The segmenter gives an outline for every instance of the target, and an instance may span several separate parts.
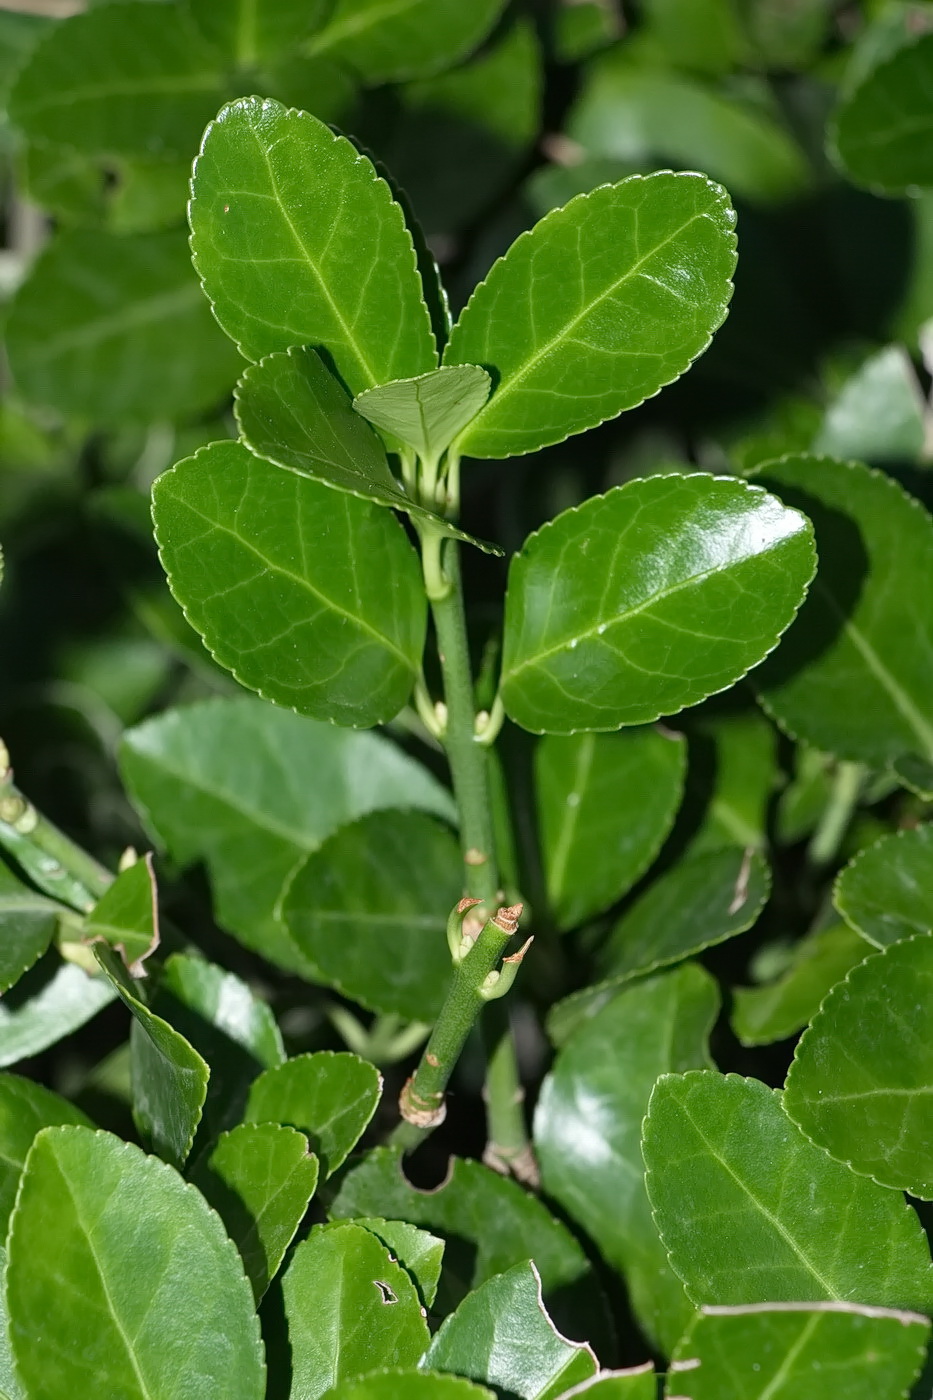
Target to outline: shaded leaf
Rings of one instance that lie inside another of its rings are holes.
[[[153,512],[160,555],[174,595],[216,659],[243,684],[280,705],[344,725],[365,726],[391,719],[407,701],[421,657],[426,625],[426,605],[419,561],[399,522],[386,512],[292,472],[281,471],[233,442],[219,442],[202,449],[161,476],[153,489]]]
[[[444,1241],[429,1232],[402,1221],[373,1217],[356,1219],[354,1223],[367,1229],[376,1236],[389,1251],[392,1256],[410,1274],[425,1308],[430,1308],[435,1300],[443,1261]]]
[[[564,1045],[542,1087],[534,1118],[534,1139],[545,1190],[585,1229],[608,1263],[623,1275],[638,1322],[657,1347],[669,1352],[686,1326],[691,1310],[679,1279],[671,1270],[652,1217],[645,1186],[641,1149],[641,1129],[651,1091],[660,1073],[710,1066],[707,1041],[719,1009],[718,989],[707,973],[694,963],[682,967],[619,992],[594,1017],[581,1024]]]
[[[458,1374],[490,1385],[522,1400],[549,1400],[594,1375],[599,1366],[589,1345],[568,1342],[555,1328],[545,1309],[541,1294],[541,1278],[530,1259],[484,1282],[464,1299],[456,1311],[444,1320],[423,1357],[425,1368]]]
[[[522,235],[477,288],[453,329],[444,357],[446,364],[477,364],[490,370],[496,390],[462,435],[460,450],[474,457],[504,457],[537,450],[634,407],[680,375],[705,348],[726,314],[735,262],[734,213],[723,190],[701,176],[663,173],[602,187],[545,216],[531,231]]]
[[[832,901],[849,926],[877,947],[884,947],[910,935],[929,932],[933,926],[933,827],[926,824],[889,834],[859,852],[837,877]]]
[[[13,1207],[23,1165],[36,1134],[44,1127],[65,1124],[92,1126],[91,1122],[79,1108],[41,1085],[16,1075],[2,1074],[0,1078],[0,1235],[6,1237],[7,1226]],[[0,1345],[4,1331],[0,1327]]]
[[[158,892],[151,854],[147,854],[120,873],[85,920],[83,939],[91,944],[100,941],[119,952],[130,975],[135,978],[145,977],[147,973],[144,964],[159,946]]]
[[[427,72],[453,66],[484,39],[504,6],[504,0],[475,0],[467,7],[458,0],[372,0],[337,0],[328,22],[305,48],[313,54],[326,54],[347,63],[366,83],[373,84],[424,76]]]
[[[643,1138],[647,1188],[658,1227],[673,1265],[694,1303],[744,1304],[760,1302],[841,1300],[929,1311],[933,1294],[933,1269],[919,1220],[903,1198],[855,1174],[808,1141],[782,1110],[780,1094],[755,1080],[705,1071],[661,1077],[652,1093]]]
[[[239,1249],[257,1304],[274,1277],[306,1211],[318,1181],[318,1160],[309,1153],[307,1139],[297,1130],[278,1124],[242,1124],[220,1137],[207,1158],[197,1164],[190,1178],[222,1219],[227,1232]]]
[[[702,804],[702,817],[687,849],[692,854],[734,846],[764,849],[768,842],[767,830],[770,801],[779,780],[777,768],[776,735],[774,728],[758,710],[710,719],[703,719],[689,730],[686,804],[695,796]]]
[[[733,988],[731,1023],[734,1032],[744,1046],[769,1044],[796,1034],[813,1018],[830,989],[844,978],[849,970],[863,960],[869,951],[862,936],[840,923],[807,935],[796,945],[790,965],[781,976],[766,985]]]
[[[423,458],[436,461],[476,415],[487,401],[491,388],[490,376],[477,365],[460,364],[442,367],[416,378],[396,381],[367,390],[352,402],[356,413],[400,441]]]
[[[811,531],[805,517],[743,481],[700,475],[659,475],[630,482],[566,512],[531,536],[510,565],[504,637],[502,695],[509,716],[528,730],[560,733],[609,729],[653,721],[727,687],[765,657],[792,620],[806,592],[815,564]],[[570,579],[562,565],[570,555],[578,561]]]
[[[917,187],[933,185],[933,159],[931,155],[933,120],[929,99],[929,82],[933,64],[933,34],[923,34],[884,59],[843,95],[828,133],[829,148],[848,177],[877,191],[892,194],[916,192]]]
[[[570,737],[546,737],[537,745],[534,758],[538,820],[549,906],[559,928],[569,929],[602,911],[623,895],[647,869],[671,827],[682,794],[686,753],[682,737],[658,730],[644,729],[616,735],[587,734]]]
[[[7,1066],[34,1055],[56,1043],[87,1022],[101,1010],[116,999],[116,992],[104,974],[93,976],[74,964],[62,960],[57,951],[51,950],[0,1001],[0,1066]]]
[[[6,865],[0,862],[0,993],[6,993],[46,952],[57,929],[61,906],[20,882]]]
[[[814,452],[842,458],[859,458],[873,463],[914,461],[923,451],[926,434],[926,410],[916,373],[904,348],[893,344],[868,358],[855,374],[848,379],[827,409],[823,424],[813,443]]]
[[[261,1074],[251,1086],[244,1121],[256,1123],[273,1122],[291,1126],[304,1133],[320,1161],[322,1177],[328,1176],[343,1162],[358,1140],[375,1112],[382,1089],[382,1078],[374,1066],[351,1053],[323,1051],[298,1056]]]
[[[94,1393],[104,1396],[198,1396],[202,1400],[260,1400],[266,1388],[262,1346],[251,1293],[236,1249],[203,1199],[168,1166],[110,1135],[75,1126],[43,1129],[30,1150],[11,1227],[7,1284],[13,1352],[27,1393],[37,1397]],[[54,1318],[55,1347],[48,1347],[50,1317]]]
[[[243,98],[226,106],[208,128],[195,166],[190,213],[194,262],[219,322],[250,360],[300,344],[324,350],[352,394],[390,380],[416,375],[436,367],[436,353],[413,247],[401,209],[371,164],[352,144],[306,112],[288,110],[273,99]]]
[[[291,50],[297,43],[315,30],[326,20],[332,0],[188,0],[191,15],[206,38],[223,51],[237,68],[248,70],[260,62],[265,62]]]

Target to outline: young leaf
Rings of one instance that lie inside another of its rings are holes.
[[[280,910],[295,943],[320,982],[332,986],[370,1010],[428,1022],[437,1018],[453,974],[446,936],[447,915],[462,893],[462,865],[457,841],[448,830],[420,812],[375,812],[341,829],[300,867],[284,893]]]
[[[369,161],[351,143],[305,112],[287,109],[273,99],[242,98],[226,106],[208,128],[194,170],[190,208],[193,260],[221,325],[250,360],[300,344],[323,350],[352,394],[391,380],[420,374],[436,367],[436,352],[411,240],[401,209]]]
[[[236,68],[249,70],[291,51],[326,20],[332,0],[188,0],[191,14],[204,36],[222,50]]]
[[[654,729],[642,729],[616,735],[587,734],[570,737],[546,737],[537,745],[534,758],[537,808],[549,906],[560,930],[572,928],[608,907],[626,893],[652,862],[671,826],[682,795],[686,753],[682,737]]]
[[[602,952],[602,964],[607,975],[615,979],[628,978],[680,960],[745,931],[755,923],[769,896],[771,880],[768,865],[758,851],[729,848],[682,859],[653,883],[617,921]]]
[[[135,978],[145,977],[147,973],[144,964],[159,945],[158,894],[151,854],[147,854],[120,873],[87,917],[82,938],[89,943],[101,942],[119,952],[130,975]]]
[[[445,1242],[429,1232],[402,1221],[372,1217],[355,1219],[354,1223],[367,1229],[377,1237],[395,1259],[411,1276],[424,1306],[429,1309],[435,1301],[443,1260]]]
[[[168,1166],[108,1134],[70,1126],[43,1129],[30,1151],[11,1225],[7,1279],[12,1345],[18,1371],[28,1395],[57,1400],[91,1391],[102,1396],[197,1396],[204,1400],[261,1400],[266,1388],[262,1346],[251,1293],[236,1249],[203,1199]],[[50,1319],[54,1320],[55,1348],[49,1347]]]
[[[396,1369],[392,1371],[375,1372],[365,1377],[341,1382],[327,1392],[327,1400],[494,1400],[493,1392],[458,1377],[438,1375],[421,1371]]]
[[[731,1023],[734,1033],[744,1046],[769,1044],[796,1034],[813,1018],[830,989],[869,954],[864,938],[844,924],[838,923],[808,935],[796,945],[790,967],[774,981],[757,987],[737,987],[733,989]]]
[[[534,1119],[534,1137],[544,1188],[586,1231],[610,1265],[623,1275],[634,1311],[643,1330],[662,1351],[669,1351],[685,1327],[691,1311],[679,1279],[672,1272],[653,1221],[645,1188],[640,1131],[652,1089],[660,1074],[709,1066],[707,1042],[720,1005],[715,982],[698,965],[689,964],[621,991],[592,1018],[581,1024],[562,1049],[542,1087]]]
[[[790,1303],[701,1309],[671,1359],[666,1395],[684,1400],[797,1400],[838,1400],[903,1400],[922,1364],[930,1322],[919,1315],[835,1302],[813,1305]]]
[[[367,1230],[349,1222],[315,1227],[297,1248],[284,1275],[282,1289],[287,1322],[293,1397],[314,1400],[342,1381],[352,1379],[383,1366],[415,1366],[428,1345],[429,1335],[417,1291],[405,1270],[395,1263],[383,1245]]]
[[[884,836],[872,845],[861,850],[836,878],[832,901],[849,926],[876,946],[882,948],[912,934],[929,932],[933,927],[933,826],[926,824]]]
[[[504,6],[504,0],[472,0],[468,6],[457,0],[354,0],[338,0],[323,28],[304,46],[307,53],[324,54],[347,64],[369,85],[424,76],[428,72],[453,66],[484,40]]]
[[[205,702],[165,713],[126,732],[121,746],[122,777],[148,829],[183,867],[204,859],[212,881],[217,919],[248,946],[291,972],[309,970],[274,909],[289,875],[340,826],[376,809],[396,806],[427,810],[451,822],[457,817],[450,795],[425,768],[379,735],[341,730],[245,697]],[[0,1002],[0,1046],[3,1039],[2,1006]]]
[[[798,620],[777,655],[755,677],[763,702],[787,731],[818,748],[881,768],[905,752],[933,760],[933,620],[925,601],[933,591],[933,523],[926,511],[891,478],[862,465],[797,455],[761,467],[761,480],[814,521],[820,570]]]
[[[19,982],[14,989],[0,1000],[0,1066],[7,1066],[40,1053],[86,1023],[117,997],[116,992],[104,974],[92,976],[76,965],[62,960],[57,951],[51,950]]]
[[[662,475],[636,480],[563,513],[528,539],[510,566],[502,671],[502,697],[509,717],[533,732],[567,733],[651,722],[722,690],[759,663],[771,651],[799,608],[816,565],[811,530],[804,516],[744,481],[699,475]],[[565,559],[576,560],[572,576],[566,576]]]
[[[647,1189],[658,1227],[673,1266],[695,1304],[841,1300],[929,1312],[933,1298],[933,1267],[919,1220],[903,1198],[855,1174],[808,1141],[782,1110],[780,1094],[757,1081],[703,1070],[661,1077],[652,1094],[643,1134]]]
[[[491,381],[486,371],[476,365],[462,364],[442,367],[418,378],[397,381],[365,391],[353,401],[353,407],[358,414],[427,459],[437,460],[483,407],[490,395]]]
[[[373,1065],[351,1053],[323,1051],[296,1057],[260,1075],[251,1085],[244,1120],[253,1123],[273,1122],[291,1126],[304,1133],[320,1162],[322,1177],[329,1176],[346,1158],[366,1128],[378,1104],[382,1087],[382,1078]]]
[[[492,373],[495,389],[491,399],[462,434],[459,446],[468,456],[500,458],[530,452],[588,428],[639,404],[678,377],[707,346],[726,314],[735,262],[735,216],[724,191],[701,175],[664,173],[636,177],[579,196],[521,236],[475,291],[453,329],[444,357],[446,364],[480,364]]]
[[[933,34],[923,34],[880,62],[842,98],[829,132],[828,145],[844,171],[853,181],[885,194],[917,193],[917,187],[933,185],[933,158],[931,152],[933,121],[929,100],[928,84],[933,55]]]
[[[0,1077],[0,1234],[5,1238],[9,1218],[12,1211],[23,1165],[36,1134],[44,1127],[66,1124],[93,1126],[81,1110],[50,1090],[30,1080],[4,1073]]]
[[[197,1163],[190,1178],[223,1221],[228,1234],[239,1249],[257,1304],[279,1268],[317,1186],[319,1161],[309,1153],[307,1139],[298,1131],[276,1123],[243,1124],[221,1135],[208,1157]]]
[[[122,961],[108,948],[98,944],[94,952],[116,991],[133,1016],[131,1035],[133,1110],[136,1123],[155,1151],[171,1164],[181,1166],[189,1153],[205,1102],[210,1071],[206,1062],[181,1034],[141,1002]]]
[[[422,1364],[428,1369],[452,1373],[489,1384],[522,1400],[549,1400],[596,1374],[599,1365],[589,1345],[570,1342],[557,1331],[546,1311],[541,1294],[541,1278],[530,1259],[489,1280],[467,1296],[454,1313],[445,1319],[424,1355]]]
[[[20,882],[6,865],[0,862],[0,993],[6,993],[45,953],[57,929],[61,906]]]
[[[421,659],[426,625],[426,604],[418,559],[399,522],[387,512],[260,460],[236,442],[219,442],[202,449],[161,476],[153,489],[153,512],[160,555],[174,595],[216,659],[242,683],[278,704],[324,720],[363,728],[392,718],[407,700]]]
[[[832,990],[798,1044],[783,1099],[786,1112],[809,1137],[833,1157],[883,1185],[898,1188],[922,1199],[933,1199],[933,1168],[928,1147],[933,1130],[933,1052],[927,1032],[933,1006],[933,935],[927,933],[904,939],[860,963]]]

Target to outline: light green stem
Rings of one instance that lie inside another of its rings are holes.
[[[46,818],[14,785],[6,749],[0,740],[0,845],[44,892],[82,913],[90,911],[113,881],[113,875]]]
[[[826,866],[834,860],[854,814],[866,769],[858,762],[840,761],[836,768],[831,793],[809,845],[808,853],[811,864],[818,866]]]

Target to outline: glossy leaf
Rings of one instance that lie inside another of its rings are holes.
[[[391,1256],[410,1274],[425,1308],[430,1308],[435,1300],[443,1261],[444,1241],[429,1232],[402,1221],[373,1217],[355,1219],[354,1223],[365,1228],[375,1235],[389,1251]]]
[[[397,1369],[390,1371],[373,1373],[361,1379],[343,1381],[327,1392],[327,1400],[493,1400],[493,1392],[458,1377],[440,1375],[418,1371]]]
[[[492,386],[488,372],[475,365],[463,364],[443,367],[417,378],[397,381],[368,390],[353,401],[353,407],[358,414],[426,459],[436,460],[467,426],[486,403]]]
[[[657,879],[616,922],[603,951],[602,962],[607,974],[615,978],[630,977],[675,962],[745,931],[757,920],[770,892],[770,870],[758,851],[728,848],[683,859]]]
[[[0,1234],[5,1238],[9,1217],[12,1211],[23,1165],[36,1134],[44,1127],[65,1124],[92,1126],[86,1115],[77,1107],[45,1087],[30,1080],[12,1074],[1,1074],[0,1079]]]
[[[418,1295],[410,1278],[373,1234],[350,1222],[315,1227],[295,1251],[283,1278],[284,1311],[287,1318],[292,1400],[315,1400],[339,1383],[385,1366],[415,1366],[428,1344],[429,1334]]]
[[[933,934],[926,933],[902,940],[858,965],[832,990],[797,1046],[784,1097],[785,1110],[809,1138],[837,1159],[883,1185],[908,1191],[919,1198],[933,1199],[933,1169],[928,1148],[933,1130],[933,1056],[926,1031],[933,1008]]]
[[[810,1400],[833,1400],[844,1394],[847,1400],[899,1400],[906,1395],[922,1363],[930,1325],[928,1319],[915,1314],[838,1303],[818,1305],[766,1303],[747,1307],[704,1309],[698,1314],[677,1349],[670,1366],[666,1395],[684,1400],[795,1400],[804,1395]]]
[[[110,950],[97,944],[96,956],[119,996],[133,1016],[131,1036],[133,1111],[137,1125],[156,1153],[173,1165],[180,1166],[188,1155],[203,1111],[210,1072],[206,1062],[184,1037],[140,1000],[122,961]]]
[[[754,678],[767,707],[788,731],[815,747],[880,768],[906,752],[933,760],[933,621],[924,601],[933,586],[933,523],[925,510],[889,477],[858,464],[797,455],[761,468],[761,480],[790,504],[804,510],[814,523],[820,564],[818,574],[797,623],[774,658]]]
[[[929,1311],[933,1294],[933,1268],[919,1220],[902,1197],[858,1176],[808,1141],[782,1110],[780,1094],[755,1080],[696,1070],[681,1076],[662,1076],[652,1094],[643,1134],[646,1182],[654,1216],[672,1264],[695,1303],[740,1304],[760,1302],[840,1300]]]
[[[928,86],[933,57],[933,35],[924,34],[880,62],[844,96],[838,108],[829,135],[830,148],[850,180],[888,194],[915,192],[918,187],[933,185],[933,160],[930,153],[933,119],[930,109]]]
[[[226,106],[208,128],[195,166],[190,213],[194,262],[221,325],[250,360],[300,344],[324,350],[352,395],[389,380],[421,374],[436,366],[436,352],[411,240],[401,209],[367,158],[308,113],[287,109],[273,99],[243,98]]]
[[[381,736],[337,729],[244,697],[211,701],[168,712],[125,733],[121,753],[122,776],[149,830],[183,867],[204,859],[211,877],[218,920],[251,948],[290,971],[308,971],[284,924],[275,915],[276,903],[291,873],[339,827],[377,808],[398,807],[422,809],[452,821],[456,815],[450,795],[423,767]]]
[[[800,606],[814,569],[812,534],[804,516],[742,481],[699,475],[660,475],[633,481],[562,514],[529,538],[509,569],[501,691],[509,717],[533,732],[567,733],[582,730],[609,730],[655,720],[727,687],[768,655]],[[568,578],[563,561],[572,555],[578,563]]]
[[[504,0],[475,0],[465,7],[460,0],[352,0],[338,0],[327,23],[306,47],[308,52],[330,56],[348,64],[366,83],[373,84],[422,76],[429,71],[451,67],[482,42],[503,8]]]
[[[191,1178],[209,1204],[219,1213],[227,1232],[239,1249],[257,1304],[274,1277],[301,1222],[318,1181],[318,1160],[309,1153],[307,1140],[302,1133],[280,1124],[242,1124],[220,1137],[206,1160],[197,1164]]]
[[[542,1300],[540,1276],[530,1260],[486,1281],[463,1300],[458,1309],[444,1320],[422,1359],[426,1369],[454,1373],[492,1386],[522,1400],[550,1400],[597,1373],[598,1362],[588,1345],[568,1342],[553,1325]]]
[[[690,854],[732,846],[764,849],[768,841],[767,828],[770,802],[779,781],[774,727],[756,710],[702,720],[689,730],[686,805],[696,802],[703,814],[688,846]]]
[[[447,916],[462,894],[462,865],[457,839],[446,829],[421,812],[374,812],[337,832],[300,867],[285,892],[280,910],[296,946],[315,974],[315,980],[336,988],[368,1009],[426,1023],[437,1018],[453,975],[446,935]]]
[[[260,62],[268,61],[286,53],[321,25],[331,7],[331,0],[188,0],[192,16],[205,37],[224,52],[238,69],[250,69]]]
[[[31,1149],[11,1227],[7,1281],[13,1352],[25,1390],[36,1400],[55,1400],[62,1395],[163,1396],[181,1400],[259,1400],[266,1390],[262,1346],[251,1293],[236,1249],[203,1199],[168,1166],[109,1135],[78,1127],[57,1127],[42,1131]],[[54,1319],[55,1347],[49,1345],[50,1318]]]
[[[218,442],[199,451],[160,477],[153,490],[153,511],[160,553],[173,593],[212,654],[245,685],[277,703],[313,717],[347,725],[368,726],[392,718],[408,699],[424,645],[426,606],[419,562],[400,523],[383,510],[266,463],[235,442]]]
[[[861,850],[840,873],[834,887],[833,902],[848,924],[877,947],[884,947],[910,935],[933,931],[933,826],[925,824],[884,836],[872,845]]]
[[[373,1065],[351,1053],[323,1051],[296,1057],[261,1074],[251,1086],[244,1121],[256,1123],[274,1122],[294,1127],[307,1136],[312,1150],[320,1160],[322,1178],[330,1175],[346,1158],[364,1131],[377,1107],[382,1087],[382,1078]]]
[[[6,1301],[6,1277],[7,1257],[5,1248],[0,1248],[0,1393],[4,1400],[25,1400],[24,1394],[15,1374],[9,1335],[9,1322]]]
[[[182,418],[218,405],[230,391],[238,369],[238,356],[220,333],[192,276],[185,240],[178,229],[127,237],[96,230],[76,229],[59,233],[40,255],[13,302],[6,331],[10,364],[17,386],[27,400],[84,420],[106,423],[150,423],[155,403],[162,419]]]
[[[147,975],[145,963],[159,945],[158,893],[151,855],[145,855],[120,873],[88,916],[84,926],[84,940],[91,943],[100,941],[119,952],[131,976],[138,979]]]
[[[646,177],[637,176],[580,196],[548,215],[518,239],[477,288],[453,329],[444,357],[446,364],[478,364],[490,370],[495,387],[492,397],[461,436],[460,449],[470,456],[499,458],[533,451],[597,424],[639,404],[678,377],[707,346],[726,313],[735,261],[734,213],[723,190],[699,175],[662,173]]]
[[[652,1217],[645,1186],[641,1149],[641,1129],[651,1091],[660,1074],[710,1066],[707,1042],[720,1004],[715,983],[697,964],[688,964],[624,990],[574,1032],[561,1050],[542,1087],[534,1119],[534,1139],[545,1191],[584,1228],[610,1265],[624,1276],[630,1300],[641,1327],[659,1348],[669,1352],[686,1326],[691,1310],[679,1279],[671,1270]]]
[[[44,954],[56,932],[61,906],[20,882],[8,867],[0,861],[0,993],[6,993]]]
[[[864,938],[844,924],[838,923],[809,935],[796,945],[790,965],[783,974],[765,985],[733,988],[731,1023],[734,1032],[744,1046],[769,1044],[796,1034],[813,1018],[830,989],[869,954]]]
[[[101,1010],[116,999],[116,993],[103,973],[93,976],[77,966],[62,960],[57,951],[51,950],[0,1001],[0,1066],[4,1067],[37,1054],[88,1022]]]
[[[549,906],[559,928],[568,930],[603,910],[623,895],[647,869],[671,827],[682,794],[686,753],[682,737],[658,730],[644,729],[617,735],[588,734],[570,737],[546,737],[536,747],[534,760],[538,822]]]
[[[848,379],[827,409],[823,424],[813,444],[815,452],[844,459],[855,458],[875,463],[915,461],[923,450],[926,433],[926,410],[918,379],[904,347],[892,345],[874,354]]]
[[[117,3],[76,15],[49,29],[16,81],[10,100],[11,119],[31,139],[73,148],[86,153],[190,158],[197,136],[223,99],[225,83],[222,60],[191,21],[185,5],[174,4],[158,9],[133,3]]]

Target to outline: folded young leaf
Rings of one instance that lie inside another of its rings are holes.
[[[0,999],[0,1066],[9,1066],[39,1053],[79,1028],[116,999],[117,994],[104,974],[90,975],[80,967],[63,960],[53,948],[20,980],[11,996]]]
[[[530,537],[510,565],[502,670],[502,698],[509,717],[532,732],[569,733],[651,722],[721,691],[759,663],[774,647],[800,606],[816,566],[812,532],[806,518],[757,488],[734,479],[672,474],[635,480],[563,513]]]
[[[367,85],[400,81],[452,66],[482,42],[502,10],[505,0],[473,0],[465,6],[461,0],[407,0],[402,4],[378,0],[337,0],[324,27],[304,47],[306,52],[327,55],[349,65]]]
[[[27,886],[17,879],[7,865],[0,861],[0,993],[8,991],[45,953],[55,934],[62,906]]]
[[[734,1033],[744,1046],[769,1044],[796,1034],[813,1018],[827,994],[849,971],[870,953],[863,937],[844,924],[838,923],[808,935],[795,946],[790,967],[775,981],[756,987],[739,986],[733,989],[731,1023]]]
[[[207,129],[194,172],[190,210],[193,259],[219,322],[249,360],[301,344],[325,351],[352,395],[389,380],[423,374],[437,365],[436,351],[411,239],[401,208],[366,156],[308,113],[288,109],[272,99],[241,98],[225,107]]]
[[[243,684],[276,703],[320,719],[358,728],[392,719],[407,700],[421,660],[426,624],[426,605],[419,561],[400,523],[387,512],[257,458],[239,443],[218,441],[162,474],[153,488],[153,513],[160,554],[174,595],[214,656]]]
[[[655,1219],[673,1266],[696,1305],[835,1300],[930,1312],[933,1301],[933,1264],[918,1217],[901,1196],[857,1175],[810,1142],[782,1110],[780,1093],[755,1080],[703,1070],[661,1077],[652,1094],[643,1134],[646,1181]]]
[[[348,1052],[322,1051],[298,1056],[262,1073],[251,1085],[244,1117],[246,1122],[258,1123],[271,1122],[291,1126],[304,1133],[321,1164],[322,1178],[330,1175],[346,1158],[362,1134],[376,1110],[382,1090],[382,1077],[373,1065]]]
[[[158,891],[151,853],[138,860],[120,873],[86,918],[82,938],[89,943],[102,942],[119,952],[130,975],[139,978],[148,975],[144,964],[159,946]]]
[[[842,98],[828,133],[828,148],[850,180],[885,194],[915,193],[919,187],[933,185],[933,112],[930,107],[928,83],[933,61],[933,35],[922,34],[882,60]]]
[[[397,381],[368,390],[353,401],[353,407],[357,413],[413,450],[423,458],[436,460],[468,425],[487,401],[492,383],[487,372],[478,366],[463,364],[442,367],[418,378]]]
[[[522,1400],[550,1400],[595,1375],[599,1365],[589,1345],[570,1342],[557,1331],[545,1309],[541,1294],[541,1277],[530,1259],[492,1278],[466,1296],[455,1312],[445,1319],[422,1358],[425,1369],[457,1374],[492,1386]]]
[[[933,934],[927,933],[904,939],[857,965],[830,993],[798,1044],[783,1100],[785,1110],[810,1139],[839,1161],[885,1186],[902,1189],[922,1199],[933,1199],[933,1168],[929,1148],[933,1128],[933,1053],[927,1032],[933,1010]]]
[[[23,1165],[36,1134],[44,1127],[67,1124],[93,1127],[92,1123],[78,1107],[32,1080],[9,1074],[1,1074],[0,1079],[0,1235],[6,1237],[7,1226],[13,1207]]]
[[[400,1220],[388,1220],[379,1217],[355,1218],[354,1223],[367,1229],[377,1237],[395,1259],[411,1275],[425,1308],[432,1308],[437,1292],[445,1247],[444,1241],[427,1231]]]
[[[499,458],[530,452],[588,428],[633,407],[678,377],[707,346],[726,314],[735,262],[735,215],[722,188],[699,175],[661,173],[602,187],[545,216],[532,230],[521,235],[476,289],[453,329],[444,356],[445,364],[476,364],[492,373],[495,393],[461,436],[460,449],[470,456]]]
[[[850,926],[876,947],[885,947],[911,935],[933,931],[933,825],[925,824],[883,836],[872,845],[861,850],[840,873],[836,880],[833,893],[835,907]]]
[[[13,1352],[27,1394],[57,1400],[88,1393],[88,1376],[101,1396],[197,1396],[204,1400],[261,1400],[266,1391],[263,1349],[251,1291],[238,1254],[215,1212],[170,1167],[106,1133],[70,1126],[43,1129],[30,1151],[10,1232],[7,1290]],[[54,1318],[54,1367],[50,1368],[49,1321]]]

